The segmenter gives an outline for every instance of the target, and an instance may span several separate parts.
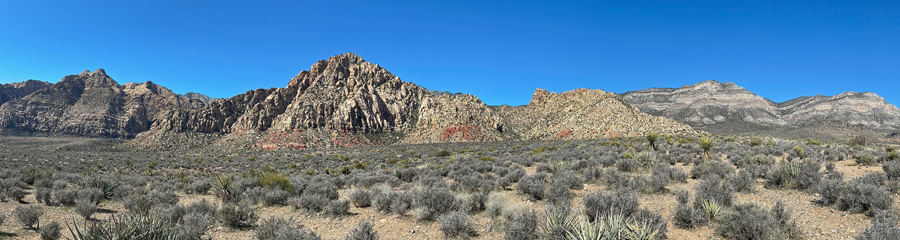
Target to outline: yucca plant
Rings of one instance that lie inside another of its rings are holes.
[[[701,207],[706,215],[710,221],[714,221],[716,220],[716,216],[720,213],[722,209],[722,205],[718,204],[717,202],[713,200],[708,199],[703,201],[702,200]]]
[[[158,240],[173,240],[177,239],[177,232],[174,226],[167,220],[161,216],[129,214],[121,217],[114,215],[106,222],[96,223],[88,226],[86,221],[84,228],[80,228],[77,224],[67,225],[69,232],[74,240],[104,240],[127,239]]]
[[[234,179],[232,175],[225,175],[217,174],[214,181],[217,191],[217,195],[222,198],[223,202],[229,202],[235,199],[235,192],[233,183]]]
[[[104,199],[111,199],[115,195],[115,191],[118,189],[118,185],[105,180],[98,176],[84,176],[79,184],[83,188],[94,188],[99,189],[102,194]]]
[[[708,137],[703,137],[698,143],[700,147],[703,151],[703,155],[704,159],[712,159],[712,154],[711,156],[710,150],[715,144],[715,140]]]
[[[565,206],[560,206],[556,207],[552,207],[545,212],[545,224],[542,229],[544,233],[548,238],[553,240],[560,239],[565,239],[568,232],[575,226],[576,220],[569,207]]]
[[[659,228],[648,221],[635,221],[627,224],[627,229],[626,238],[630,240],[652,240],[657,239],[659,232]]]
[[[592,224],[587,220],[582,218],[578,222],[567,234],[567,239],[572,240],[603,240],[603,224]]]
[[[658,138],[658,136],[657,134],[653,132],[649,132],[645,137],[647,141],[651,148],[655,151],[659,150],[658,149],[656,142]]]

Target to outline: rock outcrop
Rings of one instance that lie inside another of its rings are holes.
[[[367,62],[357,55],[346,53],[316,63],[290,80],[285,88],[260,89],[210,103],[205,107],[194,110],[180,110],[156,122],[150,130],[137,136],[131,143],[136,146],[170,148],[175,141],[188,141],[181,146],[201,146],[205,145],[265,149],[292,149],[318,147],[345,147],[402,143],[418,143],[534,139],[592,138],[643,134],[649,131],[664,133],[684,133],[693,131],[690,127],[670,120],[641,113],[611,93],[595,90],[580,90],[559,94],[546,93],[535,97],[547,100],[518,107],[490,107],[470,94],[451,94],[432,91],[403,80],[378,65]]]
[[[708,132],[727,134],[740,133],[776,133],[793,132],[797,135],[810,136],[820,135],[825,136],[834,135],[839,128],[859,129],[863,132],[867,129],[885,134],[897,131],[900,127],[900,109],[886,102],[882,97],[870,92],[859,93],[849,92],[834,96],[825,96],[801,97],[781,103],[777,103],[759,96],[733,83],[721,83],[710,80],[691,85],[687,85],[676,89],[668,88],[655,88],[623,93],[622,98],[642,111],[653,115],[671,118]],[[839,138],[849,136],[845,134]]]
[[[61,81],[43,88],[43,84],[36,84],[39,90],[20,98],[9,101],[0,106],[0,127],[27,132],[38,132],[100,137],[132,137],[138,133],[148,130],[154,121],[169,116],[168,112],[179,109],[192,109],[205,106],[205,102],[189,99],[175,94],[168,89],[150,82],[138,84],[134,83],[120,85],[105,73],[102,68],[92,72],[86,71],[78,75],[65,76]]]
[[[27,80],[27,81],[11,83],[0,85],[0,105],[12,100],[18,99],[26,96],[34,92],[50,87],[52,84],[45,81],[31,80]]]

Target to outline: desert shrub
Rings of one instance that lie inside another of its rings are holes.
[[[705,179],[710,177],[715,176],[719,178],[725,178],[729,174],[735,173],[735,169],[733,165],[723,161],[715,161],[707,161],[700,164],[693,168],[691,171],[692,178],[699,179]]]
[[[639,194],[631,190],[622,189],[624,190],[619,190],[614,193],[605,193],[596,191],[585,194],[583,198],[584,215],[588,217],[589,221],[594,222],[598,216],[603,216],[620,213],[628,217],[637,211],[639,203],[638,200]]]
[[[900,239],[900,227],[898,227],[898,216],[890,211],[877,211],[872,220],[872,225],[855,238],[858,240],[875,240],[896,239]]]
[[[566,183],[555,181],[550,183],[546,190],[546,201],[551,204],[557,205],[558,204],[570,204],[571,198],[572,200],[572,195],[570,191],[569,187]]]
[[[726,207],[731,205],[734,192],[730,185],[726,183],[716,176],[713,176],[703,180],[696,186],[695,193],[696,195],[694,205],[695,208],[701,208],[704,202],[711,202]]]
[[[665,191],[665,187],[670,183],[670,177],[663,175],[652,175],[649,177],[643,176],[635,178],[635,184],[640,191],[644,193],[657,193]]]
[[[212,183],[207,179],[202,179],[200,180],[196,180],[191,183],[185,188],[186,192],[186,193],[201,194],[207,194],[212,187]]]
[[[861,166],[871,166],[877,163],[877,159],[876,156],[869,154],[857,154],[852,157],[856,160],[857,164]]]
[[[256,222],[258,218],[255,212],[254,208],[242,204],[224,203],[216,213],[217,219],[222,225],[227,226],[233,228],[242,228],[252,226]]]
[[[446,238],[461,238],[472,237],[477,236],[477,233],[472,225],[469,220],[467,213],[459,211],[454,211],[443,214],[437,220],[439,224],[439,228]]]
[[[662,162],[662,160],[658,157],[656,153],[651,151],[645,151],[637,153],[634,157],[634,158],[637,162],[638,163],[640,168],[647,169],[649,169],[654,166]]]
[[[839,179],[826,179],[821,181],[815,188],[815,192],[820,195],[819,203],[828,206],[835,204],[841,196],[844,190],[846,185],[842,179],[838,178]]]
[[[640,167],[640,163],[638,161],[631,158],[620,158],[620,159],[616,161],[616,167],[619,171],[628,172],[632,172],[636,171]]]
[[[49,206],[52,205],[51,190],[50,188],[42,187],[39,187],[35,188],[35,198],[37,202],[42,203]]]
[[[60,238],[60,228],[59,223],[58,223],[54,221],[49,223],[42,226],[41,226],[39,231],[41,240],[56,240]]]
[[[50,192],[52,192],[52,196],[55,202],[61,205],[68,206],[74,206],[76,197],[77,195],[77,191],[72,189],[54,189]]]
[[[609,169],[605,170],[603,179],[607,187],[614,189],[628,189],[633,188],[633,184],[632,179],[629,175],[623,172],[620,172],[615,169]]]
[[[893,203],[893,200],[883,186],[866,183],[860,179],[854,179],[846,185],[840,197],[837,201],[837,207],[841,210],[857,213],[869,213],[874,210],[879,209],[879,210],[890,209]]]
[[[885,161],[882,166],[882,170],[883,169],[886,176],[889,180],[900,180],[900,161],[896,160],[893,160],[889,161]]]
[[[373,224],[365,220],[361,220],[355,228],[351,229],[345,237],[344,240],[377,240],[380,238],[375,230],[374,231]]]
[[[538,235],[535,230],[538,228],[537,214],[532,210],[528,210],[526,211],[520,211],[512,215],[511,218],[506,221],[503,227],[503,231],[504,239],[511,240],[517,240],[521,239],[523,240],[538,239]]]
[[[757,184],[756,180],[751,175],[749,172],[742,170],[735,174],[731,174],[727,176],[726,180],[729,185],[733,189],[738,192],[745,192],[747,193],[754,192]]]
[[[361,208],[370,207],[371,203],[372,194],[370,190],[363,189],[357,188],[353,188],[355,189],[348,190],[346,193],[352,204],[357,207]]]
[[[454,209],[455,203],[455,197],[448,189],[438,188],[427,188],[415,196],[414,207],[420,213],[415,217],[419,220],[432,220],[435,216],[439,216]]]
[[[508,197],[504,194],[497,192],[493,192],[488,194],[486,203],[485,204],[485,210],[488,216],[492,218],[496,218],[496,217],[500,216],[503,210],[509,203]]]
[[[777,219],[770,211],[753,203],[745,203],[736,205],[733,210],[725,213],[720,219],[720,223],[716,229],[716,233],[728,239],[801,239],[804,237],[794,225],[782,225],[781,220]]]
[[[178,223],[185,214],[185,210],[183,206],[166,204],[157,204],[159,205],[154,205],[149,214],[158,218],[166,221],[166,223],[170,225],[174,225]]]
[[[804,190],[809,188],[821,181],[822,175],[820,171],[821,165],[817,160],[807,159],[802,159],[804,160],[783,161],[770,170],[766,175],[767,180],[767,185],[772,186],[776,186],[788,188],[792,188]]]
[[[331,200],[327,205],[324,210],[325,213],[332,216],[345,216],[349,215],[349,209],[350,205],[349,200]]]
[[[288,192],[279,188],[274,188],[272,189],[265,189],[260,197],[261,197],[261,201],[264,205],[268,206],[281,205],[285,205],[287,200],[290,195]]]
[[[309,240],[317,240],[321,238],[314,232],[308,228],[302,225],[296,225],[289,220],[279,217],[272,217],[263,221],[256,229],[254,233],[254,238],[260,240],[275,240],[286,239]]]
[[[584,187],[584,183],[582,179],[578,177],[578,175],[574,171],[570,171],[561,171],[553,174],[551,178],[551,182],[558,182],[566,186],[570,189],[581,189]]]
[[[16,218],[23,226],[37,230],[39,223],[39,219],[43,214],[43,209],[39,206],[33,205],[31,206],[16,206],[14,213]]]
[[[92,215],[98,211],[98,207],[96,202],[94,202],[88,199],[78,198],[80,199],[75,200],[75,212],[79,214],[81,216],[86,220],[90,219]]]
[[[100,201],[105,200],[105,197],[103,193],[100,189],[91,187],[92,188],[83,188],[77,191],[77,198],[82,199],[87,199],[91,201],[99,203]]]
[[[3,224],[6,220],[6,215],[0,214],[0,226],[4,225]]]
[[[542,233],[548,239],[556,240],[559,239],[566,239],[566,235],[574,226],[575,222],[575,218],[569,205],[553,205],[555,206],[550,206],[545,210],[544,217],[544,223],[541,227]]]
[[[376,210],[382,212],[389,213],[391,209],[391,203],[394,202],[394,199],[398,198],[398,194],[387,186],[379,186],[381,187],[376,187],[372,199],[372,204]]]
[[[677,227],[682,228],[688,229],[701,226],[705,226],[707,224],[708,220],[707,216],[702,210],[694,208],[687,204],[682,203],[678,203],[675,210],[673,220],[674,220],[673,225]]]
[[[178,225],[177,230],[178,237],[182,239],[200,239],[210,226],[215,223],[215,218],[214,216],[215,212],[210,213],[203,211],[191,211],[189,210],[182,218],[181,224]]]
[[[476,213],[485,210],[485,202],[487,199],[487,193],[479,192],[480,193],[469,194],[465,193],[456,195],[457,210],[462,211],[469,213]]]
[[[687,180],[687,174],[683,169],[673,167],[669,165],[663,164],[658,164],[651,169],[651,174],[655,176],[665,176],[672,181],[680,182],[685,184]]]
[[[413,202],[415,199],[415,193],[411,191],[404,191],[400,192],[398,191],[395,196],[392,200],[390,204],[390,212],[396,214],[405,215],[408,210],[413,206]]]
[[[21,203],[25,203],[23,200],[24,198],[27,194],[27,192],[22,189],[18,187],[12,187],[6,191],[7,196],[12,199],[16,201]]]
[[[520,193],[526,195],[535,200],[543,200],[545,193],[545,189],[547,185],[547,180],[546,182],[547,174],[545,173],[535,173],[524,177],[517,183],[516,190]]]

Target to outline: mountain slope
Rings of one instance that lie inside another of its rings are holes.
[[[27,81],[11,83],[0,85],[0,105],[7,102],[12,100],[21,98],[39,90],[47,88],[53,84],[44,81],[32,80],[27,80]]]
[[[858,135],[884,135],[900,129],[900,109],[873,93],[863,93],[849,92],[834,96],[801,97],[781,103],[772,102],[732,83],[721,83],[710,80],[691,85],[687,85],[676,89],[668,88],[654,88],[623,93],[622,98],[643,111],[654,115],[668,117],[690,125],[695,128],[706,131],[725,134],[740,133],[757,133],[775,135],[783,137],[806,136],[841,139]],[[785,136],[788,132],[792,136]]]
[[[474,96],[467,94],[450,94],[432,91],[409,82],[405,82],[378,65],[367,62],[357,55],[347,53],[319,61],[290,80],[285,88],[260,89],[215,102],[196,110],[181,110],[157,122],[149,131],[138,136],[131,144],[153,148],[171,148],[176,140],[189,143],[181,146],[214,146],[271,149],[284,148],[345,147],[399,143],[416,143],[534,139],[588,138],[633,135],[653,131],[669,133],[693,131],[689,126],[638,112],[612,94],[597,90],[580,90],[559,94],[552,94],[539,90],[535,97],[549,101],[532,100],[533,104],[517,107],[490,107]],[[544,119],[554,123],[531,129],[530,123],[543,123]]]
[[[149,82],[139,84],[131,83],[120,85],[105,73],[104,69],[99,69],[94,72],[86,71],[78,75],[66,76],[59,82],[20,98],[9,101],[0,106],[0,127],[27,132],[40,132],[100,137],[132,137],[136,134],[148,130],[153,122],[165,116],[173,109],[190,109],[205,106],[204,102],[185,98],[173,93],[168,89]]]

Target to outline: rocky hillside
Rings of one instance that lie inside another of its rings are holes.
[[[849,92],[834,96],[826,96],[802,97],[781,103],[770,101],[732,83],[721,83],[710,80],[674,89],[670,88],[655,88],[629,92],[622,94],[624,100],[649,114],[671,118],[705,131],[727,134],[738,133],[771,133],[781,137],[818,136],[824,138],[844,138],[874,133],[883,136],[900,129],[900,110],[876,94],[867,92],[861,93]],[[789,132],[792,136],[785,136],[777,134]]]
[[[12,100],[21,98],[39,90],[47,88],[51,86],[52,84],[45,81],[31,80],[27,80],[27,81],[11,83],[0,85],[0,105],[7,102]]]
[[[36,132],[101,137],[132,137],[141,132],[148,130],[153,122],[168,116],[171,111],[179,109],[196,109],[207,105],[203,101],[191,99],[175,94],[170,90],[151,82],[120,85],[106,74],[102,68],[92,72],[86,71],[78,75],[71,75],[52,85],[40,82],[26,82],[21,89],[34,91],[23,96],[4,103],[0,107],[0,128],[12,129],[24,132]]]
[[[143,147],[160,148],[203,146],[241,147],[267,149],[324,147],[344,147],[401,143],[413,143],[539,139],[588,138],[644,134],[649,131],[668,133],[693,132],[690,127],[673,121],[640,113],[613,94],[597,90],[580,90],[559,94],[539,90],[531,104],[518,107],[489,107],[474,96],[466,94],[448,94],[428,90],[409,82],[405,82],[378,65],[367,62],[357,55],[346,53],[316,63],[290,80],[285,88],[259,89],[226,99],[213,102],[201,109],[178,111],[154,124],[151,130],[138,136],[131,144]]]

